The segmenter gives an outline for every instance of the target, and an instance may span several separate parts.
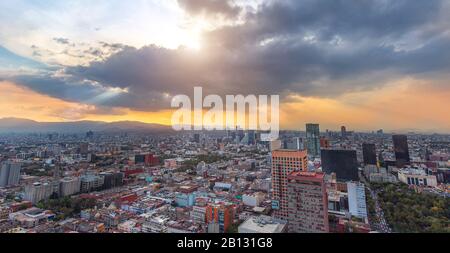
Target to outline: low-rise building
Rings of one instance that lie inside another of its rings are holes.
[[[238,233],[283,233],[287,232],[287,222],[282,220],[273,218],[269,216],[252,216],[243,223],[238,227]]]
[[[428,186],[433,187],[437,186],[437,180],[435,175],[428,175],[423,169],[419,168],[406,168],[398,171],[398,177],[400,181],[401,182],[409,185],[424,186]]]
[[[260,205],[260,203],[264,201],[265,195],[266,194],[259,192],[255,192],[257,193],[249,194],[244,194],[242,197],[243,204],[249,206],[255,207]]]
[[[158,216],[150,218],[145,222],[143,223],[142,228],[142,232],[147,233],[164,233],[167,231],[167,227],[165,225],[169,220],[169,218],[164,216]]]
[[[398,181],[397,177],[391,174],[377,173],[371,173],[369,177],[369,181],[371,182],[378,183],[397,183]]]
[[[9,220],[15,223],[17,223],[26,228],[31,228],[36,226],[41,223],[53,218],[54,218],[55,215],[49,211],[44,210],[37,208],[31,208],[17,212],[9,214]]]
[[[206,217],[207,207],[205,206],[194,206],[191,212],[190,211],[190,216],[193,221],[200,223],[205,223],[206,221]]]
[[[141,226],[139,226],[139,223],[135,220],[128,220],[124,222],[119,224],[118,226],[118,230],[121,232],[126,233],[137,233],[141,232]]]

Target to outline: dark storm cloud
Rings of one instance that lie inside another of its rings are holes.
[[[245,26],[244,30],[250,33],[246,36],[258,39],[265,36],[290,36],[313,31],[320,40],[331,40],[336,35],[354,38],[370,36],[374,38],[378,36],[386,37],[390,36],[397,37],[402,35],[435,18],[442,4],[440,0],[421,1],[399,0],[392,1],[388,0],[369,1],[365,0],[298,0],[294,1],[277,1],[271,4],[262,5],[258,12],[249,16],[250,25]]]
[[[379,87],[387,81],[408,75],[417,76],[425,75],[437,77],[450,70],[450,27],[442,1],[435,0],[423,1],[394,1],[334,0],[330,1],[308,0],[270,2],[260,6],[256,12],[245,13],[245,23],[221,27],[204,34],[204,46],[199,54],[183,48],[173,50],[150,46],[138,49],[117,44],[120,51],[103,60],[92,62],[88,66],[68,67],[64,73],[81,85],[74,85],[64,80],[53,81],[53,77],[41,81],[20,80],[26,85],[41,92],[60,97],[84,101],[100,92],[97,86],[86,84],[87,80],[97,83],[102,87],[114,87],[128,90],[110,99],[104,99],[101,104],[107,106],[121,106],[145,110],[155,110],[170,107],[170,101],[165,94],[192,94],[194,85],[204,86],[205,93],[228,94],[276,94],[287,95],[297,93],[306,96],[330,97],[357,90],[368,90]],[[230,5],[223,6],[215,1],[180,1],[182,6],[194,14],[201,10],[228,13]]]
[[[178,5],[185,10],[190,14],[194,16],[201,15],[212,17],[217,15],[222,16],[226,18],[233,18],[239,15],[241,8],[235,5],[233,5],[232,1],[228,0],[178,0]]]
[[[13,78],[12,80],[16,83],[24,85],[40,93],[59,98],[69,101],[86,101],[95,97],[99,95],[105,90],[98,86],[96,86],[90,82],[86,81],[82,81],[78,79],[70,77],[58,77],[53,75],[47,74],[40,74],[38,75],[24,75]]]
[[[141,93],[129,93],[123,90],[113,89],[109,86],[102,85],[96,82],[71,76],[57,76],[49,74],[41,74],[39,75],[24,75],[15,77],[10,80],[16,83],[27,87],[42,94],[72,102],[79,102],[87,104],[92,104],[104,107],[130,107],[143,109],[146,108],[151,108],[155,110],[164,109],[169,101],[163,104],[161,104],[163,94],[155,92]]]
[[[202,76],[202,72],[207,73],[202,69],[199,61],[192,57],[192,54],[183,49],[174,50],[166,49],[154,46],[149,46],[138,49],[129,47],[101,62],[94,62],[86,67],[82,66],[67,68],[67,73],[74,76],[80,76],[103,83],[107,83],[113,87],[128,88],[132,88],[140,91],[163,92],[168,92],[170,93],[188,91],[186,90],[199,81]]]

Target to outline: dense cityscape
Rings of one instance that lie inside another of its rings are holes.
[[[344,125],[339,131],[321,131],[319,124],[306,124],[306,131],[282,131],[279,140],[264,143],[260,140],[261,132],[237,128],[226,131],[175,132],[158,134],[135,132],[31,133],[3,133],[0,138],[0,231],[5,233],[350,233],[449,232],[449,217],[450,136],[439,134],[390,134],[379,130],[369,133],[350,132]]]
[[[153,251],[159,246],[164,251],[193,249],[199,251],[246,249],[275,252],[281,247],[289,247],[287,251],[360,251],[430,252],[448,244],[450,231],[450,0],[445,0],[111,0],[0,0],[0,249],[5,252],[9,243],[14,251],[28,246],[31,250],[120,252]],[[437,240],[433,242],[420,242],[425,239]]]

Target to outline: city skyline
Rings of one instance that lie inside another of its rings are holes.
[[[369,132],[383,129],[388,132],[450,133],[450,119],[446,115],[450,106],[449,70],[450,21],[447,14],[450,9],[449,2],[438,0],[419,2],[400,2],[378,1],[359,3],[354,2],[241,0],[230,1],[156,0],[127,3],[120,1],[43,1],[1,1],[0,10],[0,118],[23,118],[43,122],[68,122],[86,120],[110,122],[133,121],[170,125],[172,111],[170,105],[171,98],[179,94],[191,94],[193,85],[203,85],[206,94],[231,95],[243,94],[280,95],[280,129],[304,130],[304,124],[311,122],[320,123],[322,129],[337,130],[344,124],[351,130]],[[362,16],[357,13],[369,13]]]
[[[75,130],[69,126],[73,125],[77,124],[88,123],[110,125],[117,125],[120,130],[120,125],[124,123],[123,130],[129,130],[134,131],[133,124],[136,124],[136,127],[148,126],[151,131],[153,126],[163,130],[173,131],[171,124],[145,122],[137,120],[139,119],[133,120],[127,119],[115,121],[105,121],[92,119],[68,121],[40,121],[27,118],[6,117],[4,118],[0,118],[0,133],[33,133],[30,127],[25,126],[30,122],[38,124],[55,124],[55,128],[59,124],[64,124],[71,130],[52,129],[44,132],[41,128],[34,131],[35,133],[54,132],[84,133],[87,131],[91,131],[94,129],[89,129],[89,126],[84,126],[84,128],[80,130]],[[448,131],[441,131],[423,130],[411,128],[399,129],[384,129],[375,127],[365,130],[351,128],[349,132],[364,133],[375,133],[380,131],[384,134],[438,134],[447,135]],[[319,123],[307,123],[305,124],[317,124],[321,126],[320,133],[324,134],[328,132],[333,133],[341,133],[341,127],[331,128],[325,128]],[[295,128],[281,128],[280,131],[306,132],[306,125],[299,124],[299,127]],[[224,130],[208,130],[205,128],[202,130],[181,130],[186,132],[226,131],[236,129],[231,127],[224,127]],[[105,130],[100,127],[96,132],[104,132]],[[15,127],[22,127],[27,130],[20,129],[20,130],[15,129]],[[4,126],[2,121],[8,122]],[[242,128],[244,130],[252,130],[248,128]],[[194,128],[194,123],[191,127]],[[240,128],[237,124],[236,127]]]

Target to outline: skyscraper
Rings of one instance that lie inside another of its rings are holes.
[[[320,131],[319,124],[306,124],[306,137],[308,154],[312,156],[319,156],[320,154]]]
[[[0,171],[0,187],[6,187],[14,185],[18,185],[20,178],[21,163],[11,162],[8,161],[1,164]]]
[[[365,165],[377,165],[376,149],[375,144],[365,143],[362,145],[363,155],[363,161]]]
[[[288,185],[287,189],[288,199],[288,228],[289,232],[300,233],[318,233],[329,232],[328,211],[328,201],[325,182],[323,173],[307,172],[291,172],[288,176]]]
[[[394,149],[396,160],[397,167],[402,167],[410,163],[409,150],[408,148],[407,137],[406,135],[393,135],[392,137],[393,139]]]
[[[289,214],[288,207],[287,184],[287,178],[288,174],[294,171],[307,171],[308,160],[307,159],[307,152],[298,150],[276,150],[272,152],[272,177],[273,199],[272,206],[275,211],[274,213],[277,218],[286,220]]]
[[[352,150],[340,150],[322,149],[321,154],[322,166],[322,170],[328,174],[336,173],[337,179],[343,181],[351,181],[349,180],[357,181],[359,178],[358,173],[358,169],[357,156],[356,151]]]
[[[367,212],[366,201],[365,188],[363,184],[359,183],[352,182],[348,182],[347,185],[348,198],[349,206],[349,212],[354,216],[361,218],[367,218]]]

